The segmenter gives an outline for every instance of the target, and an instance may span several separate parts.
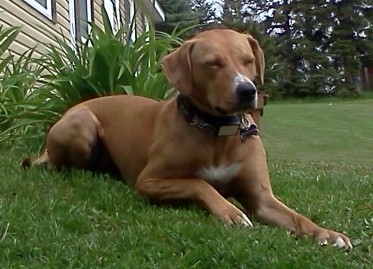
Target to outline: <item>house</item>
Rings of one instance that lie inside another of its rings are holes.
[[[10,48],[14,53],[19,55],[30,48],[34,47],[41,42],[48,42],[53,43],[46,33],[44,29],[60,34],[70,41],[72,45],[85,40],[89,31],[89,25],[87,21],[93,22],[102,27],[101,6],[104,6],[113,28],[114,29],[136,17],[134,27],[131,38],[134,40],[138,34],[148,29],[150,23],[164,20],[165,16],[157,0],[0,0],[0,25],[11,26],[21,26],[21,32],[13,43]],[[36,54],[42,54],[43,50],[42,46],[38,46],[36,50]]]

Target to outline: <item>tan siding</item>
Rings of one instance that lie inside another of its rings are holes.
[[[141,34],[143,31],[143,19],[142,19],[144,12],[138,9],[140,9],[142,5],[137,2],[139,1],[134,0],[135,6],[136,12],[135,10],[136,18],[136,31],[137,35]],[[127,2],[123,0],[120,3],[121,12],[123,12],[123,13],[122,17],[124,21],[123,23],[130,23],[130,19],[132,18],[126,18],[125,9],[125,5]]]
[[[57,35],[63,34],[66,39],[70,41],[70,32],[69,7],[68,0],[56,0],[56,21],[54,22],[46,17],[27,3],[22,0],[0,0],[0,24],[6,27],[13,26],[21,26],[21,32],[18,36],[15,42],[11,45],[10,49],[17,54],[21,54],[28,49],[37,46],[36,52],[36,56],[43,54],[43,46],[39,43],[54,43],[50,37],[42,29],[44,28]],[[93,20],[101,29],[103,26],[101,11],[102,0],[93,0]],[[142,12],[137,10],[136,27],[136,33],[139,34],[143,31],[143,27]],[[126,23],[125,0],[120,0],[120,11],[121,23]],[[135,4],[135,8],[137,9],[141,6]]]
[[[136,17],[136,32],[137,36],[141,35],[143,32],[143,25],[142,12],[141,12],[137,10]]]
[[[65,37],[69,37],[68,2],[65,0],[57,0],[56,11],[56,23],[55,23],[47,18],[25,2],[21,0],[12,0],[14,1],[0,0],[1,19],[2,23],[8,25],[21,26],[21,32],[17,38],[15,43],[11,45],[11,49],[18,54],[23,53],[26,49],[34,47],[40,43],[45,42],[53,43],[50,37],[43,32],[39,27],[43,27],[55,33],[61,33],[62,32]],[[43,52],[42,46],[37,46],[37,52],[40,56]]]
[[[128,4],[126,0],[122,0],[124,1],[121,1],[121,4],[123,9],[123,13],[122,17],[123,19],[123,23],[128,23],[128,20],[127,15],[129,14],[126,14],[126,7],[127,9],[126,5]]]
[[[20,43],[14,42],[16,43],[13,43],[10,49],[11,51],[17,55],[20,55],[24,53],[29,50],[29,47],[27,47],[21,43]],[[33,56],[41,55],[40,53],[36,54]]]
[[[94,20],[93,20],[96,25],[102,29],[103,29],[103,22],[101,12],[101,6],[103,2],[103,0],[94,0],[93,7],[94,11],[93,12]]]
[[[67,0],[64,1],[67,3],[63,4],[58,2],[57,5],[57,10],[58,14],[57,16],[58,24],[62,26],[68,31],[69,31],[70,23],[69,15],[68,4]]]
[[[2,18],[4,17],[0,17],[0,24],[4,29],[4,27],[6,28],[11,26],[11,24],[7,21]],[[0,8],[0,14],[4,13],[3,12]]]
[[[125,16],[126,18],[125,9],[125,4],[124,2],[126,1],[122,0],[119,2],[120,16],[120,23],[121,25],[126,23],[126,21]]]

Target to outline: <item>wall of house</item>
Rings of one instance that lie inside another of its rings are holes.
[[[62,38],[63,35],[67,40],[71,41],[70,26],[69,4],[69,0],[56,0],[56,12],[53,19],[48,18],[33,7],[23,0],[0,0],[0,25],[4,25],[5,27],[14,26],[21,26],[21,31],[16,40],[9,49],[17,55],[21,54],[27,50],[36,47],[36,53],[34,56],[38,57],[45,52],[41,43],[55,43],[48,32],[49,31],[55,34],[59,34]],[[102,0],[93,0],[93,20],[100,28],[102,25],[101,6],[103,2]]]
[[[136,32],[138,36],[140,34],[145,31],[144,26],[144,13],[142,12],[138,12],[136,15]]]
[[[48,18],[26,2],[25,0],[0,0],[0,24],[6,27],[13,26],[21,26],[21,31],[16,40],[10,47],[11,51],[18,55],[31,48],[36,47],[36,56],[42,55],[44,51],[43,46],[39,43],[55,43],[48,32],[49,31],[55,34],[61,34],[68,40],[72,41],[70,30],[69,0],[56,0],[56,10],[54,18]],[[136,12],[136,34],[138,35],[145,29],[143,16],[145,15],[141,10],[141,5],[138,6],[137,3],[141,3],[141,1],[132,0],[138,10]],[[102,27],[101,5],[103,5],[103,0],[93,0],[92,6],[93,10],[93,20],[96,25]],[[126,0],[119,0],[120,19],[120,23],[124,23],[129,20],[129,5],[130,1]]]
[[[101,14],[101,7],[103,3],[103,0],[94,0],[94,9],[93,13],[94,17],[93,18],[93,22],[97,25],[102,28],[103,26],[103,22]]]
[[[0,3],[0,24],[7,26],[21,26],[21,31],[16,40],[11,46],[12,51],[17,54],[22,54],[24,51],[37,46],[36,51],[39,55],[43,53],[43,47],[37,44],[43,42],[53,42],[51,38],[48,35],[46,30],[62,33],[64,36],[69,37],[69,25],[68,4],[67,0],[57,1],[56,6],[56,11],[55,22],[45,16],[22,0],[2,0]]]

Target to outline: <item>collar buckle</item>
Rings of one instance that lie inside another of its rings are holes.
[[[259,135],[259,130],[256,125],[255,123],[250,123],[250,121],[246,118],[244,114],[240,114],[240,119],[242,127],[240,129],[240,138],[243,142],[247,140],[249,136],[255,135]]]
[[[196,115],[195,114],[189,123],[192,126],[194,126],[202,130],[208,130],[208,131],[213,133],[214,131],[214,127],[208,123],[207,123],[201,118]]]
[[[184,116],[189,125],[197,127],[199,129],[207,131],[212,134],[219,137],[224,136],[234,136],[239,133],[241,141],[246,141],[249,136],[259,134],[259,131],[254,123],[252,125],[249,120],[242,114],[231,116],[215,116],[202,111],[197,108],[191,103],[190,99],[181,95],[178,95],[177,100],[177,105],[180,110]]]

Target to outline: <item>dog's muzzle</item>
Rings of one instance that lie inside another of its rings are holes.
[[[250,109],[255,108],[256,104],[257,91],[256,87],[252,81],[248,78],[240,74],[238,74],[235,78],[233,84],[234,88],[233,88],[236,96],[237,102],[237,108],[242,109]]]
[[[253,83],[249,82],[244,82],[237,85],[236,92],[240,104],[250,102],[254,100],[256,96],[257,91],[256,88]]]

